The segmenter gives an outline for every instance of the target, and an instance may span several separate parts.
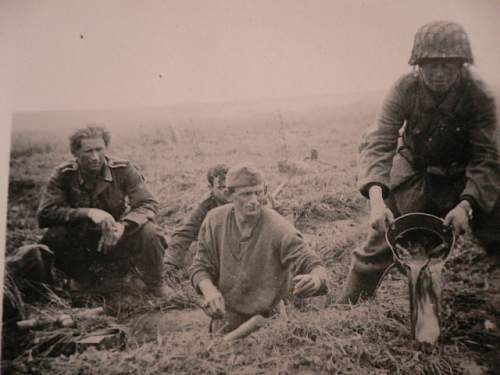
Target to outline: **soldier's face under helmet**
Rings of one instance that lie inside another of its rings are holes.
[[[80,149],[76,153],[76,157],[80,166],[84,172],[91,173],[95,173],[99,172],[102,168],[104,164],[105,160],[105,156],[106,146],[104,140],[101,138],[85,138],[81,140],[81,145]]]
[[[419,64],[424,82],[431,91],[438,93],[446,93],[457,80],[459,78],[463,61],[459,59],[447,58],[431,58],[427,59],[423,59]]]

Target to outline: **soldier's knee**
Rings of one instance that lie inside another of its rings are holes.
[[[50,271],[53,265],[53,253],[48,247],[42,244],[35,244],[33,245],[26,245],[19,248],[14,251],[6,257],[6,269],[8,273],[15,277],[25,278],[32,281],[43,282],[51,282],[51,275]]]
[[[164,249],[167,247],[166,241],[164,237],[160,232],[158,226],[151,222],[144,224],[138,232],[137,235],[141,237],[141,240],[150,243],[154,243],[160,246]]]
[[[45,233],[42,238],[41,243],[45,245],[49,246],[55,242],[61,242],[65,240],[67,236],[68,232],[68,229],[64,226],[53,226],[55,227],[50,227]]]

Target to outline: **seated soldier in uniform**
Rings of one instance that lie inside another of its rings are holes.
[[[146,187],[142,176],[132,164],[125,160],[115,160],[105,154],[110,141],[110,133],[101,127],[86,127],[75,132],[70,137],[70,148],[75,160],[64,163],[57,167],[51,175],[41,200],[37,215],[40,227],[49,227],[41,242],[49,247],[54,254],[54,266],[66,273],[72,280],[72,284],[78,289],[90,288],[96,280],[92,271],[95,266],[106,266],[123,261],[138,269],[149,293],[159,297],[166,296],[169,289],[162,285],[162,271],[164,251],[166,244],[153,221],[157,213],[158,204]]]
[[[190,249],[191,245],[196,241],[202,223],[209,211],[228,202],[224,193],[225,189],[225,179],[228,168],[225,164],[218,164],[208,170],[207,175],[209,192],[188,217],[180,228],[173,233],[171,241],[165,255],[165,261],[167,269],[171,272],[185,267],[185,258]]]
[[[267,317],[273,314],[279,302],[288,295],[291,282],[295,295],[299,297],[311,296],[326,288],[327,272],[317,254],[307,246],[302,235],[285,219],[273,209],[261,206],[265,191],[263,174],[251,165],[241,164],[230,169],[226,175],[227,196],[230,203],[214,209],[209,212],[200,229],[197,252],[190,268],[191,281],[196,290],[203,294],[205,301],[203,306],[206,313],[213,318],[212,327],[214,331],[230,331],[257,314]],[[292,273],[294,278],[290,280]]]

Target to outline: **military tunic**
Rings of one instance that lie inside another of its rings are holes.
[[[160,282],[164,249],[166,244],[153,222],[158,210],[158,204],[146,187],[142,177],[128,161],[106,157],[103,170],[92,185],[86,181],[78,163],[74,161],[65,163],[56,168],[49,179],[41,200],[37,214],[40,227],[49,227],[42,240],[55,254],[55,265],[77,280],[88,275],[92,263],[112,263],[118,258],[129,258],[137,255],[139,259],[138,265],[141,269],[146,283],[152,285]],[[108,212],[115,220],[125,223],[125,232],[109,255],[96,252],[101,230],[87,218],[89,208],[96,208]]]
[[[210,193],[200,202],[180,228],[173,233],[171,241],[165,255],[165,262],[172,264],[180,268],[184,267],[184,262],[185,256],[193,242],[197,240],[198,234],[203,221],[210,210],[214,209],[220,205],[214,196]]]
[[[388,94],[374,126],[368,129],[360,145],[358,188],[365,197],[373,184],[380,186],[387,205],[395,215],[419,211],[444,216],[461,200],[468,200],[474,210],[474,218],[471,224],[474,233],[485,246],[500,246],[500,165],[497,144],[497,123],[494,99],[485,89],[483,83],[464,68],[461,76],[439,104],[418,74],[408,74],[399,79]],[[385,272],[392,263],[392,255],[383,234],[371,229],[365,243],[353,252],[351,269],[344,288],[343,299],[356,302],[362,293],[369,295],[374,293]]]

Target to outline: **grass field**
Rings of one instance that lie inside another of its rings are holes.
[[[403,276],[394,271],[389,274],[375,300],[352,307],[335,305],[349,265],[350,251],[362,241],[367,217],[366,202],[356,190],[356,160],[358,140],[374,114],[370,109],[361,113],[327,113],[319,119],[296,114],[256,117],[255,122],[229,117],[215,126],[205,127],[202,120],[174,129],[157,126],[142,127],[129,132],[115,130],[109,154],[129,159],[140,168],[150,189],[162,205],[158,221],[167,238],[206,190],[205,174],[208,167],[221,162],[231,164],[250,160],[265,172],[271,190],[287,181],[279,197],[286,217],[304,233],[309,243],[317,249],[330,270],[329,295],[288,307],[288,318],[277,318],[251,337],[231,345],[210,336],[207,332],[208,319],[197,309],[188,308],[173,310],[162,305],[140,300],[143,304],[125,312],[115,311],[114,319],[126,328],[129,339],[125,350],[88,350],[82,353],[56,357],[20,355],[15,362],[4,363],[20,371],[48,374],[307,374],[450,374],[454,373],[477,374],[499,371],[500,335],[497,329],[485,329],[485,321],[500,326],[496,296],[486,282],[487,263],[481,251],[469,237],[460,240],[444,272],[443,336],[439,345],[432,350],[421,350],[410,338],[407,287]],[[53,167],[70,157],[64,132],[27,131],[17,132],[13,131],[8,217],[7,251],[40,239],[42,232],[36,225],[35,212],[43,186]],[[186,280],[178,291],[181,300],[194,301],[193,293]],[[320,157],[316,160],[306,159],[315,149]]]

